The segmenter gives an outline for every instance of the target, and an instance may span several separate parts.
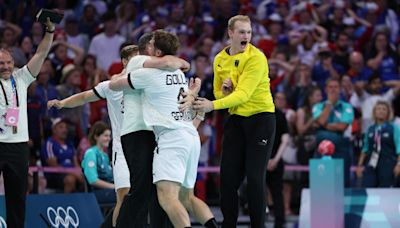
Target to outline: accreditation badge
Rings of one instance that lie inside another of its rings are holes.
[[[17,108],[7,108],[6,112],[5,123],[6,126],[11,126],[16,127],[18,126],[19,116],[19,109]]]
[[[379,153],[375,152],[374,150],[371,154],[370,161],[369,159],[369,164],[367,164],[375,169],[377,166],[377,165],[379,158]]]

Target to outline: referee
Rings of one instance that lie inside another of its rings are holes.
[[[237,15],[228,20],[228,33],[232,44],[225,48],[214,58],[214,94],[217,100],[209,101],[204,98],[198,98],[193,104],[194,109],[206,112],[229,108],[230,117],[225,125],[222,148],[221,167],[221,208],[224,218],[222,227],[236,227],[238,216],[238,189],[245,177],[247,177],[248,185],[248,196],[250,219],[252,228],[264,227],[266,202],[265,197],[265,172],[274,142],[275,130],[275,110],[270,89],[267,60],[264,54],[250,43],[252,31],[249,16]]]
[[[45,35],[38,47],[36,52],[26,65],[14,72],[14,60],[10,52],[4,49],[0,49],[0,83],[1,89],[0,94],[0,173],[3,173],[4,181],[6,203],[7,227],[20,228],[24,227],[25,215],[25,206],[27,186],[29,149],[27,143],[29,139],[28,133],[27,112],[27,88],[36,78],[47,55],[51,47],[55,28],[54,24],[47,18]]]

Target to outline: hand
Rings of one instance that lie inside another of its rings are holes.
[[[363,166],[357,166],[356,170],[356,174],[357,178],[362,178],[363,174]]]
[[[47,20],[45,24],[46,26],[46,30],[49,31],[53,31],[54,33],[55,28],[55,24],[51,22],[49,17],[47,17]]]
[[[400,165],[398,164],[397,164],[394,169],[394,173],[395,177],[396,177],[400,176]]]
[[[210,101],[205,98],[202,98],[200,97],[196,99],[193,104],[193,109],[197,111],[199,111],[206,112],[206,113],[214,110],[214,106],[212,101]]]
[[[280,161],[274,158],[272,160],[271,158],[268,162],[267,169],[268,171],[272,171],[275,170],[279,162]]]
[[[188,72],[190,69],[190,63],[184,60],[182,60],[182,64],[184,65],[180,68],[183,72]]]
[[[232,82],[230,78],[226,78],[223,82],[222,86],[221,87],[222,92],[225,96],[229,95],[232,91],[233,90],[232,87],[233,86]]]
[[[60,109],[64,107],[64,104],[62,103],[63,102],[56,99],[48,101],[47,105],[48,109],[53,108],[51,107],[55,107],[59,109]]]
[[[199,92],[201,88],[201,84],[202,82],[200,78],[196,77],[197,78],[191,78],[189,82],[189,89],[193,95],[195,95],[197,98],[197,95]]]
[[[181,112],[182,112],[187,109],[192,107],[194,101],[196,96],[191,93],[191,91],[186,91],[182,93],[183,98],[178,101],[179,105],[178,107]]]
[[[194,102],[196,97],[197,97],[199,92],[201,88],[201,79],[199,78],[190,78],[189,85],[189,91],[186,91],[182,93],[183,97],[183,99],[179,100],[179,110],[182,111],[186,110],[188,108],[192,107],[193,102]]]

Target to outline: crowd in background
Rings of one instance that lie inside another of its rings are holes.
[[[222,48],[229,44],[226,29],[228,19],[237,14],[247,14],[252,20],[252,43],[263,51],[268,59],[270,81],[276,107],[285,114],[289,135],[289,141],[282,159],[287,164],[307,165],[310,158],[314,156],[316,145],[316,127],[313,121],[313,106],[326,99],[325,83],[329,77],[340,81],[340,99],[351,104],[355,117],[346,134],[352,143],[351,164],[356,165],[363,146],[362,137],[374,120],[372,112],[374,103],[379,99],[388,102],[394,112],[395,123],[400,126],[400,67],[399,2],[382,0],[370,1],[313,0],[307,1],[285,0],[221,0],[217,1],[183,0],[128,0],[124,1],[98,0],[87,1],[47,0],[31,0],[27,1],[0,1],[0,46],[12,50],[16,68],[23,66],[31,58],[43,36],[44,30],[42,25],[34,19],[40,8],[56,8],[64,11],[64,20],[57,26],[53,47],[41,70],[36,82],[32,83],[28,91],[28,114],[31,155],[31,165],[44,165],[70,167],[79,167],[84,153],[90,146],[87,136],[89,128],[97,121],[109,122],[106,101],[99,101],[76,108],[59,110],[47,107],[47,100],[62,99],[84,90],[90,89],[122,70],[119,54],[120,47],[125,43],[135,43],[143,33],[163,29],[177,34],[181,45],[178,56],[192,63],[187,77],[197,76],[202,79],[202,87],[199,96],[213,100],[213,58]],[[201,138],[202,148],[199,166],[218,166],[225,111],[212,112],[198,129]],[[285,208],[287,215],[291,213],[290,192],[307,185],[307,174],[285,170],[284,177]],[[214,174],[198,174],[197,193],[200,198],[217,198],[218,182]],[[78,191],[83,179],[74,175],[61,183],[51,181],[52,176],[46,175],[48,182],[62,188],[66,192]],[[358,186],[354,175],[352,186]]]

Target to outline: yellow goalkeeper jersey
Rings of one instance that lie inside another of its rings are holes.
[[[268,74],[269,71],[267,59],[263,53],[251,44],[248,44],[245,51],[231,56],[228,52],[229,47],[227,47],[217,54],[214,60],[214,94],[217,100],[213,101],[214,109],[217,110],[229,108],[229,113],[247,117],[262,112],[275,112],[275,108],[270,89],[270,82]],[[226,78],[231,78],[233,86],[233,90],[231,94],[224,96],[221,89],[223,82]]]

